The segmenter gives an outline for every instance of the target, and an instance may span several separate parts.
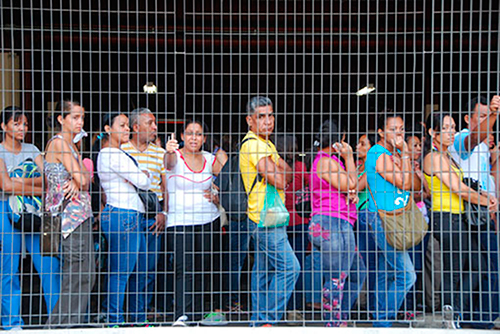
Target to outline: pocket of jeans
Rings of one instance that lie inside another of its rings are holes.
[[[123,230],[128,232],[136,230],[138,227],[138,216],[131,214],[122,214],[124,215],[120,215],[120,220]]]

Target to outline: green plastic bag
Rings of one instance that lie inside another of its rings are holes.
[[[266,193],[264,201],[264,207],[261,213],[259,222],[258,227],[263,228],[274,228],[288,225],[290,217],[289,213],[284,204],[277,190],[273,185],[267,184],[266,187]]]

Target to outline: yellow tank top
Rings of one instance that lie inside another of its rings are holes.
[[[424,177],[428,184],[431,192],[432,200],[432,211],[439,212],[450,212],[454,214],[459,214],[463,212],[464,208],[463,200],[456,194],[451,191],[438,177],[434,176],[430,176],[424,173]],[[459,177],[461,181],[463,178],[463,173],[461,169],[453,164],[451,164],[451,168]]]

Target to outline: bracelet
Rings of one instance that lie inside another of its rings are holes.
[[[168,217],[168,212],[164,211],[158,213],[161,214],[162,214],[166,217]]]
[[[401,157],[401,159],[410,159],[410,157],[408,156],[405,156]]]

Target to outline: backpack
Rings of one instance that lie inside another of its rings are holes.
[[[237,152],[233,152],[227,162],[223,167],[215,181],[215,185],[219,188],[219,197],[220,205],[225,209],[230,221],[242,221],[247,218],[248,200],[248,194],[246,193],[242,178],[240,168],[239,149],[243,144],[249,140],[257,140],[254,138],[247,138],[240,143]],[[253,190],[259,178],[260,177],[256,177],[250,189],[249,193]],[[258,173],[257,176],[261,176]]]
[[[11,216],[11,221],[14,227],[22,231],[31,233],[32,232],[40,232],[42,219],[42,201],[40,197],[36,196],[27,196],[11,195],[8,200]],[[28,159],[13,169],[9,174],[10,177],[31,178],[41,177],[41,174],[37,165],[30,159]]]

